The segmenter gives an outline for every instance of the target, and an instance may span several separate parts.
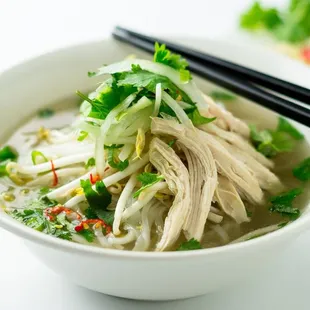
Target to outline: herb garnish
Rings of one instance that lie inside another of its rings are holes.
[[[178,247],[176,251],[182,251],[197,250],[202,249],[200,242],[193,238],[183,243]]]
[[[301,181],[309,181],[310,179],[310,157],[308,157],[296,166],[293,170],[293,175],[298,179]]]
[[[140,181],[142,185],[142,187],[137,191],[133,194],[134,199],[135,198],[139,196],[142,191],[160,181],[164,179],[165,178],[161,175],[160,175],[153,173],[147,172],[143,172],[137,176],[138,181]]]

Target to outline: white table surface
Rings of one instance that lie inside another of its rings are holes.
[[[99,0],[56,0],[52,1],[34,0],[0,0],[0,71],[15,64],[35,56],[64,46],[107,37],[114,24],[120,24],[157,35],[193,35],[197,37],[215,37],[226,36],[236,28],[236,15],[248,5],[251,0],[194,0],[188,1],[156,0],[109,1]],[[49,270],[32,256],[20,239],[0,229],[0,310],[81,310],[154,309],[171,310],[195,309],[265,310],[308,309],[308,293],[310,286],[310,232],[304,234],[286,251],[272,271],[251,283],[245,283],[225,291],[182,301],[153,303],[149,302],[139,302],[106,296],[72,285]],[[263,1],[273,4],[284,4],[286,1]]]

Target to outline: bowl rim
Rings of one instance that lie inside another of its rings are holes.
[[[310,222],[310,212],[303,214],[296,220],[288,225],[273,232],[267,234],[260,237],[238,243],[231,244],[210,248],[198,250],[186,251],[148,252],[112,249],[83,244],[57,238],[35,230],[26,226],[9,216],[4,211],[0,211],[0,223],[0,227],[5,229],[14,234],[33,243],[37,243],[46,246],[52,247],[58,250],[62,250],[87,255],[92,255],[107,256],[120,259],[123,258],[148,259],[164,260],[169,259],[179,259],[191,257],[196,257],[216,255],[230,251],[233,252],[255,247],[258,243],[269,243],[276,239],[286,236],[290,233],[298,234],[307,228],[307,223]],[[23,66],[26,66],[43,58],[55,54],[68,50],[113,40],[110,38],[104,38],[106,39],[89,41],[82,43],[74,44],[52,50],[25,60],[10,67],[0,71],[0,79],[4,75]],[[205,39],[208,41],[222,44],[224,41],[217,39]],[[229,46],[235,46],[240,49],[242,45],[238,43],[234,44],[228,41]],[[250,50],[250,47],[244,46]],[[200,38],[198,40],[205,40]],[[4,216],[1,216],[2,212]]]

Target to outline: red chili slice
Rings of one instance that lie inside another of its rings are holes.
[[[53,185],[54,187],[58,185],[58,176],[57,176],[53,161],[51,160],[50,159],[51,164],[51,168],[53,175],[54,179],[53,180]]]
[[[105,228],[106,232],[106,234],[109,234],[111,232],[112,228],[111,226],[106,224],[103,220],[99,219],[88,219],[83,221],[78,225],[75,228],[76,231],[79,232],[83,230],[84,229],[84,225],[92,224],[94,225],[99,223],[100,224]]]
[[[94,175],[90,174],[90,181],[93,185],[94,184],[100,179],[100,176],[98,174]]]
[[[302,48],[301,53],[302,56],[304,60],[308,63],[310,63],[310,46],[309,46]]]

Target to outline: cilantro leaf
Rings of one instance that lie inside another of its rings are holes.
[[[193,238],[183,243],[178,247],[176,251],[180,251],[197,250],[202,249],[200,242]]]
[[[258,151],[263,154],[267,157],[273,157],[282,152],[289,152],[293,150],[295,144],[290,134],[284,131],[280,131],[278,126],[278,130],[271,130],[267,129],[267,130],[258,131],[255,125],[249,125],[250,129],[250,135],[252,142]]]
[[[95,235],[93,231],[89,229],[82,229],[82,230],[78,232],[78,234],[85,238],[89,243],[93,242],[95,238]]]
[[[294,208],[292,205],[295,198],[303,192],[301,188],[296,188],[289,191],[273,197],[270,200],[271,204],[272,204],[270,208],[269,209],[270,212],[275,212],[279,213],[284,216],[288,216],[289,218],[294,219],[298,218],[300,214],[300,210],[298,208]]]
[[[165,44],[160,45],[157,41],[155,44],[154,62],[156,62],[164,64],[177,70],[180,72],[180,80],[183,82],[187,82],[191,79],[191,75],[189,71],[187,70],[188,64],[188,62],[183,58],[180,55],[172,53],[171,51],[167,49]]]
[[[88,212],[91,212],[92,215],[96,213],[97,217],[103,220],[108,224],[113,223],[114,211],[107,210],[107,208],[110,204],[112,200],[112,196],[107,190],[103,181],[97,181],[95,187],[96,187],[96,191],[93,190],[90,180],[81,180],[80,182],[82,187],[90,209]]]
[[[137,176],[138,181],[140,181],[142,185],[142,187],[137,191],[136,191],[133,195],[134,198],[138,197],[142,191],[156,183],[164,179],[165,178],[161,175],[158,175],[154,173],[144,172]]]
[[[94,159],[93,157],[89,159],[85,165],[85,168],[88,169],[90,167],[95,166],[95,157]]]
[[[301,181],[309,181],[310,179],[310,157],[308,157],[296,166],[293,170],[293,175],[298,179]]]
[[[62,225],[57,219],[57,217],[55,221],[50,221],[43,215],[44,209],[42,208],[36,208],[32,209],[27,209],[15,210],[10,213],[11,216],[25,225],[38,231],[63,239],[68,240],[72,240],[72,233],[68,230],[66,226]]]
[[[267,28],[265,29],[271,30],[276,28],[283,23],[278,10],[274,8],[263,8],[260,3],[256,1],[248,11],[241,15],[240,22],[240,26],[245,29],[252,30],[262,29]]]
[[[10,146],[4,146],[0,151],[0,162],[2,162],[8,160],[16,160],[18,156],[18,154],[15,149]]]
[[[214,100],[219,101],[231,101],[236,99],[237,98],[236,95],[233,94],[228,92],[220,91],[213,91],[209,94]]]
[[[301,140],[304,139],[304,135],[300,132],[290,123],[284,118],[283,117],[279,117],[277,130],[282,132],[286,132],[287,133],[295,139],[297,140]]]
[[[128,159],[121,161],[118,157],[117,161],[115,158],[115,148],[109,148],[108,151],[108,163],[111,167],[119,170],[122,171],[128,167],[129,163]]]
[[[131,86],[137,88],[145,88],[150,92],[155,93],[156,85],[160,83],[162,90],[167,90],[170,95],[175,99],[178,97],[182,98],[182,100],[190,104],[194,104],[189,97],[174,84],[166,77],[155,73],[144,70],[138,65],[132,65],[132,70],[128,72],[123,72],[118,78],[117,85],[127,87]]]
[[[217,118],[215,117],[211,118],[207,118],[201,115],[198,110],[199,109],[195,108],[194,111],[189,113],[188,116],[192,121],[194,125],[200,125],[209,123],[215,120]]]

